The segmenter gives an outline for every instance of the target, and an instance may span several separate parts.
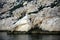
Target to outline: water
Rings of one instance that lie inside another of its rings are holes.
[[[27,35],[29,34],[23,35],[8,35],[7,33],[3,32],[4,33],[0,32],[0,40],[60,40],[60,35],[41,35],[37,34],[33,35],[31,34]]]

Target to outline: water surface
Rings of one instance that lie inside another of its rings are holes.
[[[31,34],[27,35],[29,34],[21,35],[9,35],[5,32],[0,32],[0,40],[60,40],[60,35],[45,35],[35,34]]]

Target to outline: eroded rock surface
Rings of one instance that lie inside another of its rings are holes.
[[[60,29],[59,25],[60,26],[60,23],[59,23],[60,21],[59,20],[60,20],[60,0],[0,0],[0,30],[13,30],[13,31],[29,31],[32,28],[36,27],[35,25],[37,25],[37,27],[39,27],[40,29],[42,29],[42,30],[47,30],[47,31],[60,31],[59,29]],[[26,14],[28,15],[26,16]],[[24,22],[26,22],[24,23]],[[27,23],[25,24],[25,23]],[[29,16],[29,17],[28,17]]]
[[[8,18],[0,20],[0,30],[9,30],[14,27],[11,26],[17,21],[14,17],[9,17],[11,18]]]
[[[15,28],[13,28],[13,32],[14,30],[17,31],[26,31],[26,32],[30,30],[32,28],[32,24],[30,20],[28,19],[30,18],[29,15],[27,15],[25,16],[14,24],[13,26],[15,26]]]
[[[60,18],[58,17],[52,17],[54,18],[49,18],[44,20],[41,25],[40,28],[42,28],[42,30],[54,31],[60,31]]]

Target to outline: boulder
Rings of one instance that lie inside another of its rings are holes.
[[[13,28],[13,31],[26,31],[26,32],[30,30],[32,28],[32,24],[29,19],[29,16],[27,15],[25,16],[14,24],[15,28]]]

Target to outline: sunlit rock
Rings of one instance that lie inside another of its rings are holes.
[[[60,7],[57,7],[52,8],[48,7],[49,8],[44,8],[42,11],[38,12],[38,15],[41,17],[49,18],[50,17],[55,17],[59,15],[60,16],[59,12],[60,13],[59,9],[60,10],[59,8],[60,8]]]
[[[1,6],[0,9],[1,7],[0,12],[1,13],[5,12],[11,9],[15,6],[16,6],[16,1],[18,0],[0,0],[0,5]],[[13,3],[14,3],[14,4],[13,5]]]
[[[27,6],[27,12],[25,13],[28,13],[38,11],[38,5],[37,7],[34,3],[33,5],[33,1],[32,1],[28,3]]]
[[[27,15],[21,19],[14,24],[15,28],[14,27],[14,31],[26,31],[26,32],[30,30],[32,28],[32,24],[29,19],[29,15]]]
[[[20,7],[22,8],[19,8],[12,12],[14,17],[18,18],[17,19],[22,16],[26,16],[23,14],[27,14],[25,13],[26,11],[25,7]]]
[[[39,4],[45,6],[43,5],[47,6],[52,4],[50,3],[52,3],[57,0],[37,0],[37,4],[38,2]]]
[[[60,11],[59,12],[60,8],[59,10],[60,7],[56,7],[52,8],[48,7],[49,8],[45,8],[39,12],[33,17],[32,16],[33,23],[34,25],[38,24],[38,26],[41,26],[42,22],[47,19],[52,19],[54,17],[60,18],[60,13],[59,15]],[[52,21],[54,21],[53,19]],[[48,24],[47,23],[47,25],[48,25]],[[55,25],[56,25],[56,24],[55,23]],[[43,25],[42,24],[42,26],[43,26]],[[51,28],[52,28],[52,27],[51,26]],[[42,27],[42,29],[43,29],[43,28]]]
[[[60,13],[59,15],[60,11],[59,12],[60,8],[59,10],[60,7],[56,7],[52,8],[48,7],[49,8],[45,8],[39,12],[38,11],[38,15],[37,13],[36,16],[33,22],[37,24],[48,18],[59,17],[60,17]]]
[[[16,0],[0,0],[0,2],[4,2],[11,3],[16,2]]]
[[[26,1],[22,4],[25,5],[27,4],[27,1]]]
[[[41,30],[53,31],[60,31],[60,18],[58,17],[52,17],[54,18],[49,18],[44,20],[39,28],[43,29]]]
[[[33,27],[34,28],[34,27],[37,27],[35,25],[37,25],[39,28],[41,28],[42,30],[48,30],[48,31],[59,31],[58,27],[59,28],[59,22],[60,22],[59,20],[60,20],[60,1],[59,0],[0,0],[0,30],[11,30],[11,31],[29,31]],[[27,16],[26,14],[28,14]],[[48,24],[46,22],[48,22]],[[53,25],[52,27],[51,25]],[[55,22],[56,19],[56,22]],[[49,29],[50,26],[50,29]],[[57,6],[57,5],[59,5]],[[50,30],[50,29],[52,29]],[[25,15],[26,15],[26,16]],[[57,20],[58,20],[58,21]],[[50,23],[51,22],[51,23]],[[47,26],[47,27],[46,27]],[[57,26],[57,27],[56,26]],[[56,29],[56,30],[55,30]]]
[[[9,17],[11,18],[8,18],[0,20],[0,30],[9,30],[14,27],[11,26],[14,25],[14,24],[17,20],[13,17]]]

